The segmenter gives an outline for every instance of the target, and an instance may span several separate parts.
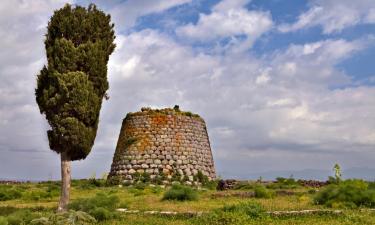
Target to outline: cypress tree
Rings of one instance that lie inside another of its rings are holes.
[[[90,4],[87,8],[79,6],[72,7],[69,3],[55,12],[48,23],[45,44],[47,63],[37,76],[37,87],[35,91],[36,99],[41,113],[45,115],[51,128],[47,132],[50,148],[61,156],[61,177],[62,181],[61,194],[58,211],[66,211],[69,200],[71,172],[71,161],[85,159],[92,149],[97,131],[101,106],[103,98],[107,98],[106,92],[108,88],[107,73],[107,65],[109,57],[115,48],[114,39],[114,25],[111,21],[110,16],[98,9],[94,4]]]

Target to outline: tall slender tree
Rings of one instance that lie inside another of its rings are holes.
[[[88,8],[77,6],[73,7],[68,4],[54,13],[48,24],[45,44],[47,63],[37,76],[37,87],[35,91],[36,99],[41,113],[45,115],[51,129],[47,131],[50,148],[61,155],[61,197],[57,211],[66,211],[70,195],[71,169],[71,161],[85,159],[92,149],[97,131],[101,106],[103,98],[107,98],[106,92],[108,88],[107,73],[107,65],[109,57],[115,48],[114,39],[114,25],[111,21],[110,15],[105,14],[92,3]]]

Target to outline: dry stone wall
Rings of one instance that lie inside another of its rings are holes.
[[[188,183],[194,181],[194,175],[198,175],[198,170],[212,180],[216,177],[211,149],[208,134],[204,120],[198,115],[173,109],[153,110],[149,108],[142,108],[142,111],[134,113],[129,113],[123,121],[109,177],[119,177],[123,180],[133,181],[135,175],[145,173],[149,174],[151,179],[163,177],[166,181],[171,180],[173,176],[177,176]]]

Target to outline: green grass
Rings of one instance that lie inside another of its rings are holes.
[[[215,190],[191,190],[199,196],[195,201],[176,201],[162,200],[168,190],[158,186],[152,187],[148,186],[142,187],[126,187],[99,185],[92,184],[88,181],[80,181],[74,180],[72,184],[71,199],[71,209],[77,210],[70,213],[77,218],[81,214],[76,211],[84,211],[95,217],[98,222],[90,224],[131,224],[177,224],[282,224],[357,224],[375,224],[375,212],[364,210],[365,204],[355,208],[349,208],[339,204],[335,205],[337,209],[344,210],[342,215],[312,215],[277,217],[269,216],[266,212],[271,211],[314,209],[330,209],[330,206],[324,204],[318,205],[314,201],[320,193],[324,193],[325,188],[320,189],[317,193],[309,192],[309,188],[297,187],[292,189],[299,194],[288,196],[279,196],[254,198],[228,197],[215,197]],[[55,219],[55,211],[59,198],[58,194],[59,182],[46,182],[39,184],[23,184],[7,186],[0,184],[0,189],[3,193],[8,194],[7,190],[16,190],[22,193],[21,197],[0,201],[0,225],[7,224],[29,224],[31,220],[43,217],[49,219]],[[115,213],[115,208],[126,208],[130,210],[146,211],[150,210],[186,212],[195,211],[203,212],[202,217],[170,216],[135,214]],[[228,193],[245,191],[249,188],[254,189],[259,188],[258,184],[231,191],[227,191]],[[272,192],[277,190],[263,187],[261,191]],[[372,185],[368,185],[368,190],[373,190]],[[47,197],[40,193],[49,193]]]

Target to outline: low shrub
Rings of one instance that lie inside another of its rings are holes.
[[[58,191],[38,190],[32,190],[34,191],[25,192],[22,197],[22,199],[32,201],[37,201],[43,199],[48,199],[59,195],[59,193]]]
[[[249,220],[253,220],[262,219],[268,217],[265,211],[261,205],[255,202],[244,202],[239,204],[233,205],[228,205],[214,211],[204,216],[200,217],[194,219],[194,224],[200,224],[221,225],[244,224],[249,224]]]
[[[77,211],[81,211],[86,212],[93,216],[96,219],[100,221],[109,219],[117,217],[117,213],[115,209],[116,209],[119,203],[119,199],[118,196],[109,194],[101,193],[97,193],[94,197],[90,198],[78,199],[69,204],[69,208]]]
[[[245,181],[241,181],[237,183],[236,183],[233,189],[238,190],[253,190],[256,186],[257,185],[253,182]]]
[[[148,185],[142,182],[139,182],[135,184],[134,187],[135,189],[140,190],[144,190],[147,186]]]
[[[239,204],[227,206],[224,206],[222,210],[225,212],[238,212],[243,213],[250,217],[251,218],[260,218],[264,216],[265,211],[262,206],[258,203],[249,201],[250,202],[243,202]]]
[[[0,187],[0,201],[6,201],[16,199],[18,199],[22,197],[22,192],[19,190],[15,188],[6,188],[2,187],[1,189]]]
[[[163,192],[163,188],[162,188],[159,186],[155,186],[151,187],[151,193],[156,194],[161,194],[159,193]]]
[[[315,204],[325,205],[329,207],[343,207],[347,208],[364,207],[375,207],[375,190],[369,189],[368,187],[368,183],[362,180],[352,179],[354,180],[348,180],[342,181],[336,184],[331,184],[326,187],[322,191],[318,192],[314,199]]]
[[[178,185],[176,185],[178,184],[174,185],[168,190],[164,193],[163,200],[170,200],[187,201],[196,200],[198,199],[198,195],[197,191],[188,186]]]
[[[265,186],[261,185],[257,185],[257,187],[256,185],[254,189],[255,197],[258,198],[271,198],[275,196],[275,192],[271,190],[268,190]]]
[[[86,225],[95,223],[97,221],[92,216],[84,212],[80,211],[74,211],[72,210],[68,212],[53,214],[48,217],[42,217],[31,221],[30,224],[35,225],[55,225],[59,224],[64,225]]]
[[[267,183],[267,188],[272,189],[293,189],[297,188],[301,186],[295,179],[291,177],[289,178],[277,177],[276,180],[276,182],[268,184]]]
[[[9,225],[19,225],[30,224],[30,222],[34,219],[38,217],[37,215],[33,213],[29,210],[19,210],[7,216],[7,221]]]
[[[0,216],[0,225],[8,225],[8,222],[6,218],[2,216]]]

